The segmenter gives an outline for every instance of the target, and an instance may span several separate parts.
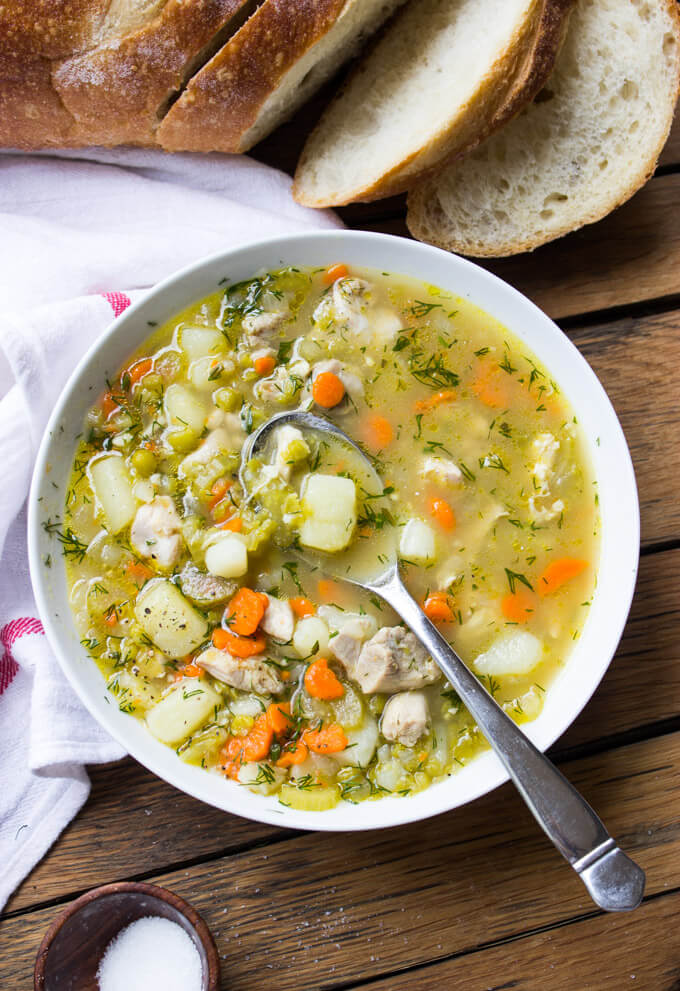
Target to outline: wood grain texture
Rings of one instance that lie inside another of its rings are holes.
[[[270,839],[287,831],[227,814],[198,801],[172,787],[131,759],[116,764],[90,768],[92,790],[86,805],[12,897],[5,909],[5,913],[33,904],[81,892],[92,886],[166,870],[172,865],[229,852]]]
[[[665,721],[680,715],[680,549],[647,556],[642,559],[632,609],[620,646],[608,671],[592,699],[580,716],[553,748],[559,752],[651,724]]]
[[[592,913],[592,905],[583,886],[545,839],[512,789],[506,786],[467,807],[412,826],[355,834],[306,834],[269,847],[154,876],[151,880],[190,900],[210,926],[222,958],[223,988],[232,991],[311,991],[359,981],[472,950],[479,946]],[[680,785],[680,737],[679,733],[567,763],[563,770],[600,813],[612,832],[648,873],[648,895],[680,887],[680,825],[672,799]],[[5,991],[25,990],[40,936],[56,912],[47,908],[4,921],[0,950],[0,987]]]
[[[530,936],[436,965],[398,975],[370,984],[371,991],[431,991],[436,988],[466,991],[602,991],[676,991],[680,985],[680,932],[676,923],[680,910],[680,893],[675,893],[646,903],[633,914],[601,916]]]
[[[607,391],[620,419],[630,447],[636,473],[641,509],[642,545],[680,538],[680,500],[674,497],[680,478],[680,446],[677,441],[680,418],[680,310],[675,310],[657,315],[641,318],[627,318],[595,327],[570,331],[569,336],[591,364]]]

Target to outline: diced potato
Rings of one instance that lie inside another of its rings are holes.
[[[215,371],[214,358],[210,356],[195,359],[191,364],[188,373],[189,379],[194,387],[200,391],[213,392],[216,387],[216,381],[215,377],[211,378]]]
[[[281,769],[274,767],[269,763],[263,762],[261,763],[247,763],[242,765],[238,773],[238,780],[240,784],[248,786],[253,790],[266,795],[275,792],[285,777],[285,772]]]
[[[300,530],[300,540],[303,545],[312,548],[332,552],[340,551],[349,546],[357,519],[355,483],[350,479],[342,477],[315,474],[306,476],[301,489],[302,505],[305,519]]]
[[[239,534],[227,533],[207,548],[205,552],[205,562],[207,570],[214,575],[225,578],[234,578],[244,576],[248,569],[248,557],[247,550],[244,540]]]
[[[115,697],[121,711],[131,713],[137,713],[145,711],[155,704],[161,692],[149,684],[147,680],[136,676],[126,669],[122,669],[113,673],[107,683],[107,687]]]
[[[179,334],[179,345],[190,361],[206,356],[213,357],[225,352],[227,348],[227,342],[223,334],[219,331],[214,329],[197,327],[184,327]]]
[[[89,470],[90,480],[96,499],[103,516],[104,524],[109,533],[116,534],[130,524],[136,512],[138,503],[133,494],[133,484],[122,456],[111,454],[91,460]]]
[[[329,629],[325,622],[317,616],[309,616],[299,620],[296,625],[293,637],[293,646],[300,657],[307,658],[315,649],[320,655],[329,656]]]
[[[200,434],[204,428],[207,416],[207,408],[203,401],[190,390],[179,384],[173,383],[166,390],[164,400],[165,410],[170,424],[175,427],[185,427],[196,434]]]
[[[526,631],[519,631],[504,636],[495,641],[487,651],[481,654],[474,660],[473,665],[476,671],[482,674],[498,676],[527,674],[540,662],[543,651],[543,643],[532,634]]]
[[[335,786],[327,786],[309,787],[302,789],[285,782],[281,787],[279,797],[281,803],[300,811],[322,811],[330,809],[336,806],[340,799],[339,789]]]
[[[149,638],[168,656],[179,658],[184,657],[193,651],[206,639],[208,632],[208,622],[185,598],[177,587],[170,580],[158,579],[147,583],[137,597],[135,608],[135,616]]]
[[[346,734],[348,741],[348,745],[346,749],[334,755],[334,760],[343,765],[353,765],[365,767],[369,764],[375,752],[378,740],[378,724],[371,716],[367,714],[363,723],[358,729],[349,730]]]
[[[417,518],[412,518],[407,522],[401,534],[399,548],[400,557],[418,564],[430,564],[436,559],[436,544],[434,532],[430,526],[422,520]]]
[[[170,745],[176,745],[184,740],[204,723],[214,711],[215,707],[221,703],[221,697],[205,682],[194,679],[183,679],[149,711],[146,718],[147,725],[152,734],[163,743]]]

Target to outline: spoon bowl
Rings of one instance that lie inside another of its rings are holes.
[[[343,561],[345,551],[334,555],[324,554],[324,569],[335,578],[350,582],[378,595],[395,610],[429,653],[473,717],[490,745],[503,763],[523,799],[545,833],[582,879],[595,903],[607,911],[631,911],[641,903],[646,875],[615,843],[596,813],[546,756],[539,751],[487,691],[414,600],[402,582],[397,554],[382,571],[362,580],[348,571]],[[320,433],[350,447],[359,456],[368,476],[374,479],[379,492],[385,491],[382,481],[365,453],[345,432],[325,418],[300,410],[280,414],[271,418],[254,432],[242,453],[240,476],[246,493],[245,465],[256,452],[266,450],[266,439],[277,429],[285,424]]]

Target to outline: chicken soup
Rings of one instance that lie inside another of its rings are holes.
[[[405,584],[494,698],[519,723],[536,717],[585,620],[596,577],[599,526],[596,488],[579,426],[553,377],[510,331],[471,303],[432,286],[398,276],[336,265],[326,269],[282,268],[221,288],[156,331],[107,383],[78,440],[63,520],[44,524],[64,550],[74,620],[86,649],[102,672],[113,701],[186,761],[280,801],[299,810],[324,810],[340,802],[413,794],[471,761],[486,744],[478,728],[423,647],[382,600],[350,584],[329,578],[323,561],[373,574],[392,555],[399,555]],[[370,457],[378,475],[367,473],[349,449],[288,423],[277,427],[266,446],[241,464],[241,450],[254,430],[276,412],[307,409],[335,421]]]

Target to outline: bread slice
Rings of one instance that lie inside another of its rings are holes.
[[[158,131],[159,142],[168,150],[243,152],[249,149],[289,116],[347,59],[355,52],[367,35],[374,31],[403,0],[278,0],[266,0],[234,37],[191,80],[184,93],[170,109]]]
[[[522,113],[465,159],[451,165],[410,192],[408,202],[408,226],[415,237],[456,252],[477,256],[504,256],[530,250],[606,215],[634,194],[652,174],[671,125],[680,79],[680,18],[675,0],[579,0],[553,73],[544,90]]]
[[[295,178],[294,195],[299,202],[313,206],[339,205],[358,200],[371,200],[404,191],[418,177],[475,144],[504,119],[503,107],[530,99],[536,86],[549,73],[562,35],[560,26],[571,5],[571,0],[417,0],[402,10],[323,116],[304,148]]]
[[[71,144],[111,145],[124,144],[152,145],[156,143],[156,130],[171,101],[183,88],[193,73],[236,31],[255,7],[254,0],[149,0],[132,3],[128,0],[113,0],[98,34],[96,46],[53,65],[52,82],[61,103],[75,121],[68,137]]]

